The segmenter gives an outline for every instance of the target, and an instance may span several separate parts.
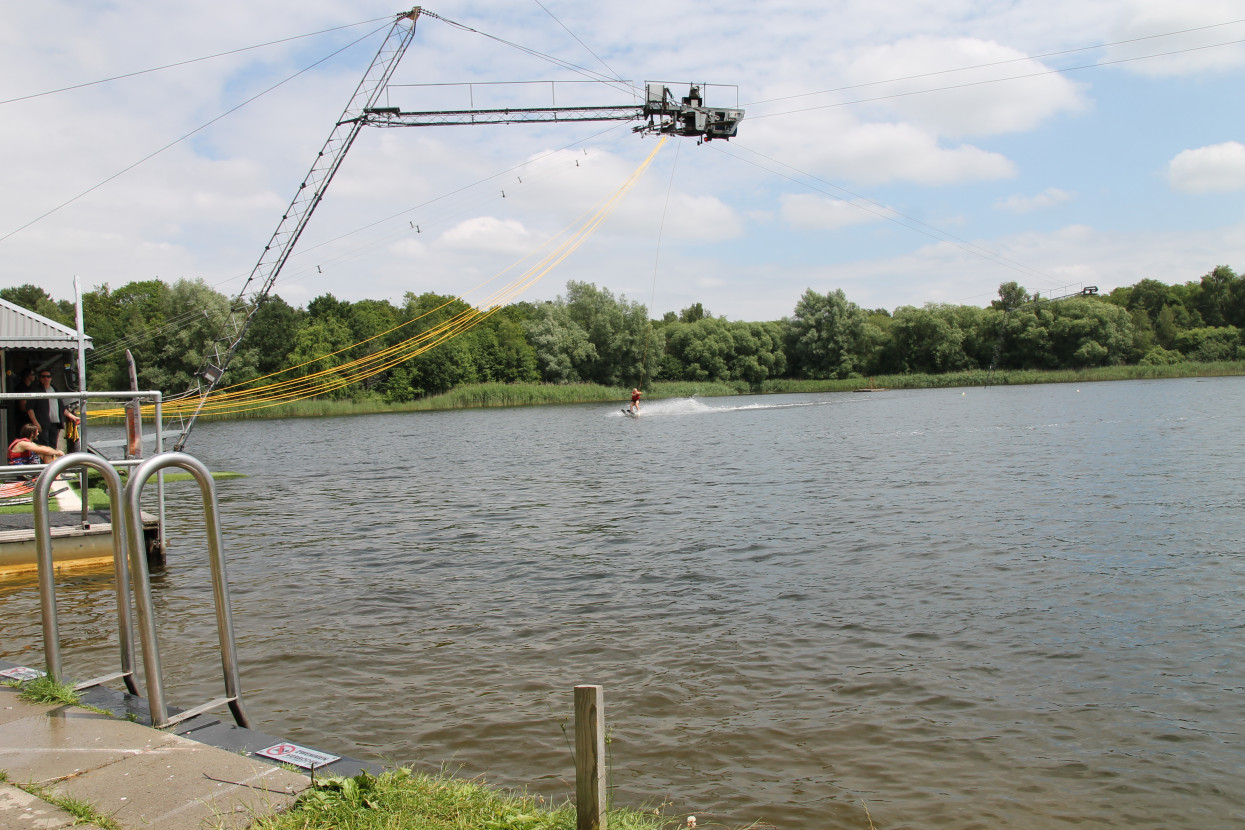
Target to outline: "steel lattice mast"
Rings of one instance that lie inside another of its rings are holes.
[[[315,209],[365,122],[360,117],[375,105],[411,41],[422,9],[416,7],[397,16],[392,28],[290,204],[253,270],[233,301],[219,337],[212,343],[187,397],[198,397],[198,404],[194,412],[184,423],[174,449],[182,451],[191,430],[209,395],[218,384],[252,321],[271,289]]]

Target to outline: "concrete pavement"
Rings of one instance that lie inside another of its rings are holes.
[[[34,784],[57,796],[70,796],[87,802],[125,829],[194,830],[246,827],[254,817],[287,808],[310,783],[309,777],[239,753],[80,707],[30,704],[20,700],[17,689],[0,686],[0,769],[5,771],[9,783],[0,784],[0,830],[55,830],[72,825],[73,817],[45,799],[21,790],[22,786]]]

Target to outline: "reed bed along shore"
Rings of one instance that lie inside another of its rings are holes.
[[[939,374],[909,374],[839,379],[774,379],[754,386],[744,382],[707,382],[681,381],[649,383],[645,390],[645,401],[664,398],[708,397],[756,394],[847,392],[865,388],[912,389],[1102,382],[1124,380],[1235,376],[1245,375],[1245,360],[1211,363],[1185,363],[1155,366],[1131,365],[1068,370],[977,370]],[[391,412],[404,412],[543,405],[630,401],[630,389],[593,384],[482,383],[461,386],[439,395],[402,403],[385,402],[379,395],[366,395],[352,399],[311,399],[233,414],[203,416],[201,420],[233,420],[336,416]],[[100,419],[96,423],[121,423],[121,419]]]

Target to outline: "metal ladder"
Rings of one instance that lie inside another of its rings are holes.
[[[141,635],[143,662],[152,726],[162,729],[227,704],[238,726],[249,727],[249,720],[242,705],[236,650],[221,537],[217,498],[211,474],[201,462],[185,453],[157,454],[134,469],[122,493],[118,473],[107,462],[82,452],[62,457],[43,470],[35,490],[35,525],[46,658],[49,673],[59,679],[62,671],[53,582],[53,566],[47,502],[52,482],[63,470],[84,465],[99,470],[109,485],[118,597],[119,629],[122,671],[79,684],[75,688],[85,688],[123,677],[129,690],[137,695],[134,683],[134,640],[130,622],[130,591],[132,584]],[[152,475],[171,466],[188,471],[199,484],[203,500],[219,641],[226,696],[170,716],[166,704],[140,506],[141,490]]]
[[[62,472],[75,468],[91,468],[102,474],[110,499],[111,529],[117,601],[121,671],[105,675],[75,684],[75,690],[90,688],[118,679],[124,679],[127,689],[134,694],[139,693],[134,676],[135,653],[130,608],[130,586],[122,505],[122,487],[118,472],[106,461],[88,453],[75,453],[58,459],[44,469],[37,480],[32,501],[46,668],[53,678],[59,681],[63,676],[54,582],[54,571],[48,503],[52,484]]]

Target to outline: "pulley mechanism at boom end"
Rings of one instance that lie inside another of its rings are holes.
[[[634,128],[636,132],[654,132],[663,134],[702,138],[707,141],[715,139],[728,139],[736,135],[739,123],[744,117],[744,109],[705,106],[700,84],[690,84],[689,95],[677,102],[668,87],[661,83],[647,82],[646,87],[646,99],[642,114],[648,118],[647,124]]]

